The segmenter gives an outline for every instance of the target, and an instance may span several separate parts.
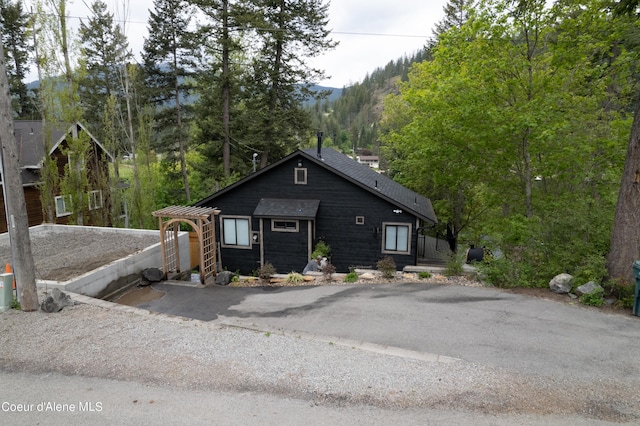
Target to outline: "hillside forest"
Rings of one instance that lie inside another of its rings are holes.
[[[325,73],[308,65],[308,60],[335,47],[328,25],[328,2],[321,0],[273,1],[259,0],[154,0],[147,25],[149,34],[137,61],[126,40],[127,1],[112,12],[102,0],[91,1],[92,16],[81,21],[78,32],[70,29],[67,0],[34,0],[28,11],[20,0],[0,0],[3,44],[15,119],[84,123],[115,158],[107,185],[127,188],[113,196],[127,199],[131,227],[152,228],[157,225],[150,212],[169,205],[189,205],[298,149],[315,145],[317,131],[324,132],[324,144],[350,155],[380,155],[382,173],[432,200],[440,225],[426,232],[447,238],[457,246],[457,261],[469,245],[489,248],[494,255],[481,266],[488,280],[498,286],[541,286],[561,271],[573,274],[579,284],[594,280],[607,286],[608,291],[629,294],[633,281],[632,264],[640,252],[640,121],[635,122],[638,94],[640,35],[638,1],[576,0],[450,0],[423,49],[375,69],[360,82],[345,88],[324,88],[314,85]],[[67,176],[53,176],[45,158],[41,188],[66,182]],[[113,199],[113,213],[104,221],[121,227],[118,210],[122,200]],[[82,181],[61,185],[71,195],[82,193]],[[38,68],[36,85],[24,81],[32,63]],[[73,152],[82,152],[84,140],[77,140]]]

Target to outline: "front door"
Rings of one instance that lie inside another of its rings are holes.
[[[277,218],[261,218],[262,249],[261,258],[263,264],[267,262],[271,263],[279,274],[287,274],[291,272],[301,272],[311,256],[313,221],[297,219],[293,220]]]

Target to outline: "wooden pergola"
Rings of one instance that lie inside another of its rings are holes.
[[[201,284],[205,284],[207,276],[217,274],[215,224],[215,217],[221,211],[214,208],[181,206],[171,206],[153,212],[152,215],[159,218],[161,248],[163,256],[163,271],[166,277],[171,272],[180,272],[180,253],[178,241],[179,224],[183,222],[189,224],[197,235],[199,251],[200,279]]]

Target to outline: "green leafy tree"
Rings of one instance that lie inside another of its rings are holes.
[[[606,250],[606,227],[610,224],[611,192],[615,173],[610,173],[619,163],[621,111],[607,106],[612,105],[612,87],[624,84],[625,67],[615,67],[600,62],[601,55],[618,35],[610,26],[610,16],[600,10],[596,1],[585,5],[564,4],[553,9],[547,8],[544,1],[482,1],[466,24],[441,34],[432,61],[415,66],[399,97],[388,99],[385,138],[389,151],[399,160],[391,163],[394,177],[435,200],[438,216],[451,224],[454,236],[473,223],[475,229],[466,229],[468,240],[473,243],[479,235],[488,234],[500,241],[513,265],[527,265],[523,273],[527,280],[537,282],[549,274],[576,267],[588,253],[604,254]],[[517,239],[510,238],[507,229],[523,229]]]

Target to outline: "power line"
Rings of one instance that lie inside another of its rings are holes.
[[[404,38],[429,38],[429,35],[411,34],[385,33],[372,33],[366,32],[344,31],[330,31],[331,34],[342,35],[351,35],[358,36],[379,37]],[[259,27],[255,28],[234,26],[233,29],[247,31],[251,30],[260,31],[270,31],[275,32],[282,31],[286,31],[286,29],[271,28],[261,28]],[[149,23],[139,21],[119,19],[114,18],[113,21],[122,24],[129,24],[146,25]],[[70,16],[69,14],[68,19],[87,20],[91,18],[87,16]],[[56,18],[60,16],[53,13],[46,13],[47,16],[52,16]],[[31,15],[35,15],[35,13],[26,13]]]

